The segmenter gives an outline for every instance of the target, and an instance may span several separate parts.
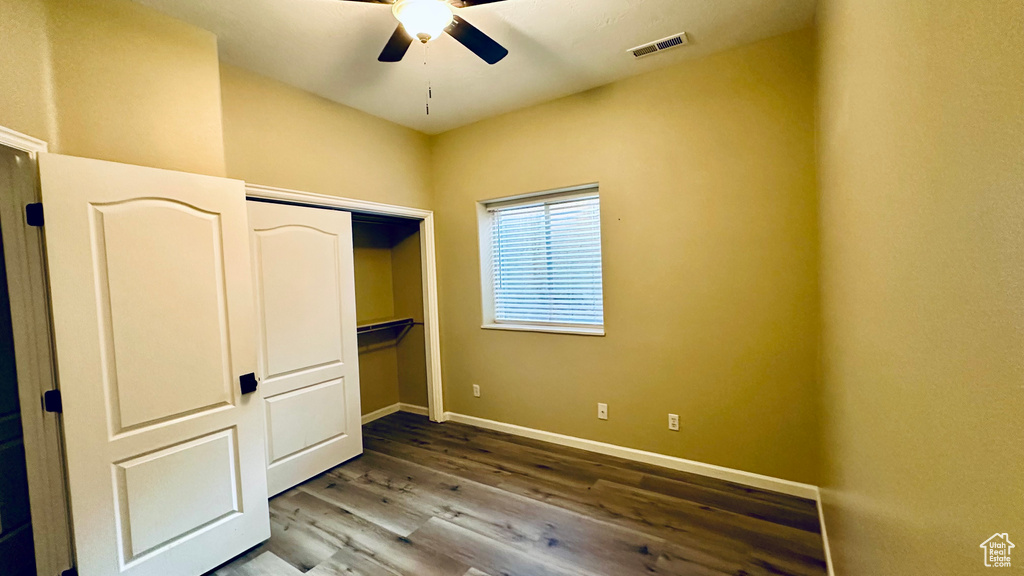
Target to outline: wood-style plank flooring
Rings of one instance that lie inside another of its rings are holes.
[[[623,576],[635,575],[732,576],[820,576],[826,574],[822,539],[815,502],[713,479],[453,423],[435,424],[420,416],[398,413],[364,426],[365,454],[271,500],[272,539],[214,572],[218,576]]]

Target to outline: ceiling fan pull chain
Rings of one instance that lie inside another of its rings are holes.
[[[431,83],[428,72],[427,84],[426,111],[427,116],[431,115],[430,114],[430,101],[432,98],[432,88]],[[426,67],[428,62],[429,48],[429,44],[424,44],[424,66]]]

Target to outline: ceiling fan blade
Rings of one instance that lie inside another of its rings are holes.
[[[489,64],[494,65],[508,55],[508,50],[499,44],[487,35],[455,14],[452,24],[445,31],[454,38]]]
[[[451,3],[457,7],[469,7],[478,5],[487,4],[504,1],[505,0],[455,0]]]
[[[411,46],[413,39],[406,31],[400,23],[377,59],[382,62],[397,62],[401,61]]]

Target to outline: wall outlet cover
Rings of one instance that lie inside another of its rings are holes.
[[[679,416],[675,414],[668,414],[669,429],[673,431],[679,431]]]
[[[598,418],[602,420],[608,420],[608,405],[604,403],[598,403]]]
[[[481,396],[481,392],[480,387],[477,383],[472,385],[473,396],[478,398]]]

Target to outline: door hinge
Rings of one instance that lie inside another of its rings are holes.
[[[44,223],[43,207],[42,203],[30,203],[25,206],[26,217],[26,221],[29,226],[38,227],[42,227]]]
[[[44,391],[43,399],[44,411],[52,413],[63,413],[62,397],[59,390],[50,390],[45,392]]]

